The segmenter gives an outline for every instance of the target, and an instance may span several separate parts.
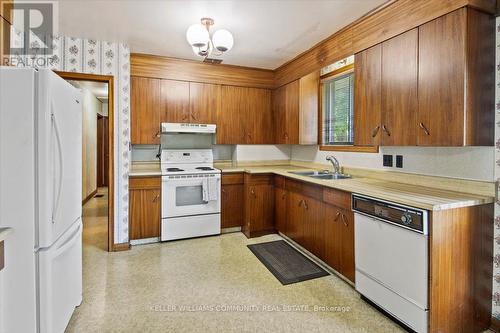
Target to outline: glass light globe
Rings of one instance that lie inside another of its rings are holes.
[[[217,30],[214,34],[212,38],[212,42],[214,46],[218,51],[225,52],[230,50],[233,46],[234,41],[232,35],[228,30],[222,29],[221,30]]]
[[[187,29],[186,36],[188,43],[194,47],[200,48],[201,47],[206,47],[207,44],[209,40],[209,34],[207,30],[203,25],[199,24],[193,24]]]

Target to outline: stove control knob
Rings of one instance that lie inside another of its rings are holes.
[[[410,225],[412,222],[412,216],[408,213],[404,213],[401,217],[401,222],[405,225]]]

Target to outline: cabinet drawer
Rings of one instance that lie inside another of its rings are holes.
[[[285,184],[285,188],[286,190],[294,192],[299,193],[302,195],[314,198],[320,200],[322,199],[322,187],[318,185],[315,185],[295,180],[291,179],[287,179],[286,183]]]
[[[285,177],[276,175],[274,178],[274,184],[276,188],[279,188],[284,189],[285,187]]]
[[[221,184],[223,185],[242,184],[244,183],[244,174],[242,173],[233,173],[229,174],[222,174]]]
[[[324,188],[323,193],[323,201],[327,203],[347,210],[351,210],[351,193],[339,190],[337,190],[329,188]]]
[[[244,182],[245,184],[254,185],[273,185],[273,175],[267,174],[263,174],[255,175],[245,174],[244,177]]]
[[[161,188],[161,177],[132,177],[134,178],[129,178],[129,189],[157,189]]]

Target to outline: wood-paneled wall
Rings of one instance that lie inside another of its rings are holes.
[[[198,61],[187,60],[160,56],[132,53],[130,59],[132,76],[167,79],[185,81],[228,85],[261,88],[272,88],[274,85],[274,71],[247,67],[228,65],[217,65],[209,64]]]

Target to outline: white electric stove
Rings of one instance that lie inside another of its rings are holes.
[[[221,171],[213,167],[213,154],[211,149],[164,149],[161,153],[162,191],[162,211],[161,240],[165,241],[220,234],[221,188]]]

